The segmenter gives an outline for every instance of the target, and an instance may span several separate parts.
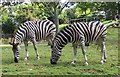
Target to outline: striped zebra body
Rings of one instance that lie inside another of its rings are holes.
[[[15,39],[16,37],[17,42],[19,42],[19,43],[23,41],[28,40],[32,41],[34,37],[37,41],[39,41],[44,39],[48,39],[46,38],[51,35],[55,35],[56,27],[51,21],[47,20],[41,20],[43,21],[40,20],[38,21],[28,21],[22,24],[21,25],[18,30],[15,34]]]
[[[106,33],[106,27],[104,26],[105,25],[98,21],[96,22],[78,22],[73,24],[73,27],[75,27],[76,33],[77,36],[78,34],[78,38],[82,38],[80,37],[84,38],[85,43],[88,43],[96,41],[100,38],[102,37],[106,37],[106,35],[107,31]],[[75,41],[76,41],[76,40],[75,39]],[[80,41],[80,40],[79,39],[79,41]]]
[[[101,62],[102,64],[104,60],[105,62],[106,56],[105,40],[105,39],[107,31],[105,30],[107,29],[105,25],[98,21],[94,22],[96,21],[91,21],[93,22],[76,22],[71,25],[67,26],[60,31],[56,36],[54,40],[53,46],[52,49],[52,56],[50,62],[51,60],[51,64],[56,64],[58,59],[59,59],[59,56],[60,58],[62,48],[68,43],[71,42],[73,44],[74,52],[74,58],[72,63],[73,65],[76,61],[77,48],[77,44],[78,46],[80,43],[82,51],[82,52],[84,56],[85,60],[85,64],[88,65],[87,60],[85,47],[85,43],[96,42],[100,41],[100,44],[102,48],[102,57]]]
[[[36,52],[37,57],[39,60],[39,55],[37,51],[36,43],[37,41],[46,40],[52,45],[52,42],[54,38],[56,31],[56,27],[54,23],[48,20],[39,20],[35,21],[28,21],[20,25],[18,29],[15,34],[14,39],[10,44],[13,45],[13,50],[14,54],[17,53],[19,53],[13,56],[17,59],[13,59],[16,61],[14,62],[18,62],[19,54],[20,50],[17,50],[20,48],[18,48],[21,43],[24,42],[25,45],[26,55],[25,59],[27,60],[28,58],[28,41],[31,41],[33,44],[34,48]]]

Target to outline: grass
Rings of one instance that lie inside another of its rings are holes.
[[[14,63],[13,58],[13,53],[11,47],[12,46],[6,47],[2,47],[2,74],[5,75],[120,75],[118,71],[119,68],[120,70],[120,65],[118,65],[118,29],[116,28],[109,28],[108,30],[108,34],[106,42],[107,56],[107,63],[106,63],[102,65],[100,64],[101,52],[99,48],[97,51],[97,46],[94,44],[86,48],[87,52],[87,56],[89,65],[88,66],[84,66],[84,59],[81,50],[80,46],[79,48],[78,46],[77,62],[75,66],[74,66],[70,64],[73,59],[73,49],[71,44],[66,45],[63,49],[62,51],[62,55],[60,59],[59,60],[57,65],[51,65],[49,59],[50,61],[51,52],[51,48],[46,45],[48,44],[37,44],[38,49],[40,56],[40,60],[36,60],[36,58],[34,50],[32,45],[30,43],[29,46],[29,59],[26,63],[24,60],[25,56],[25,50],[23,45],[21,45],[21,48],[20,59],[19,63]]]
[[[59,26],[59,30],[60,30],[66,26],[70,25],[68,24],[62,24],[60,25]]]

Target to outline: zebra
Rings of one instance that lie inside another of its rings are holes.
[[[34,49],[36,53],[36,58],[39,59],[39,54],[37,50],[37,46],[36,45],[37,41],[46,40],[47,40],[50,45],[52,45],[52,42],[56,34],[56,26],[52,21],[48,20],[36,20],[32,21],[27,21],[19,26],[18,30],[16,31],[13,38],[9,44],[12,45],[12,49],[14,56],[14,62],[18,62],[20,54],[20,45],[23,41],[24,43],[26,54],[25,60],[28,60],[29,55],[28,52],[28,41],[31,41],[33,43]]]
[[[107,28],[112,25],[116,23],[117,22],[113,22],[105,25],[99,21],[93,21],[89,22],[73,22],[75,23],[71,24],[70,25],[65,27],[57,33],[54,39],[53,43],[50,61],[51,64],[57,64],[58,59],[60,58],[61,54],[62,51],[61,51],[64,46],[69,43],[72,43],[74,52],[74,57],[72,62],[70,63],[74,65],[76,61],[77,47],[79,45],[80,45],[82,50],[82,54],[84,55],[85,65],[88,65],[87,59],[86,55],[85,44],[88,44],[92,42],[97,42],[101,48],[102,55],[100,63],[103,64],[105,62],[106,62],[107,55],[106,54],[105,39],[107,32]]]

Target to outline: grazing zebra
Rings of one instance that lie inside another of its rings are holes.
[[[88,65],[87,59],[86,55],[85,44],[89,44],[91,42],[97,42],[101,47],[102,54],[101,63],[103,64],[106,60],[107,56],[106,55],[105,40],[106,35],[108,26],[112,25],[113,24],[115,23],[113,22],[114,23],[110,23],[106,25],[105,25],[98,21],[92,21],[90,22],[76,22],[70,25],[65,27],[60,31],[58,33],[55,37],[54,40],[53,44],[52,49],[51,59],[50,60],[51,64],[56,64],[61,54],[61,51],[64,46],[68,43],[71,42],[73,45],[74,52],[74,56],[73,60],[71,64],[75,64],[76,61],[77,47],[79,45],[81,46],[82,52],[84,56],[86,66],[87,65]]]
[[[17,62],[18,62],[19,58],[20,51],[20,47],[19,45],[23,42],[24,42],[26,53],[25,61],[26,60],[27,60],[29,55],[28,54],[28,41],[31,41],[33,44],[36,54],[37,59],[39,59],[39,56],[36,45],[36,41],[45,40],[43,39],[47,40],[51,45],[52,43],[52,42],[56,33],[56,27],[54,23],[48,20],[40,20],[36,21],[28,21],[20,25],[18,29],[15,34],[13,40],[9,43],[14,47],[12,48],[14,56],[14,61]]]

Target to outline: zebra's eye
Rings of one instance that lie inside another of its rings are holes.
[[[52,52],[53,54],[53,51]]]
[[[53,45],[51,45],[51,49],[53,49]]]

